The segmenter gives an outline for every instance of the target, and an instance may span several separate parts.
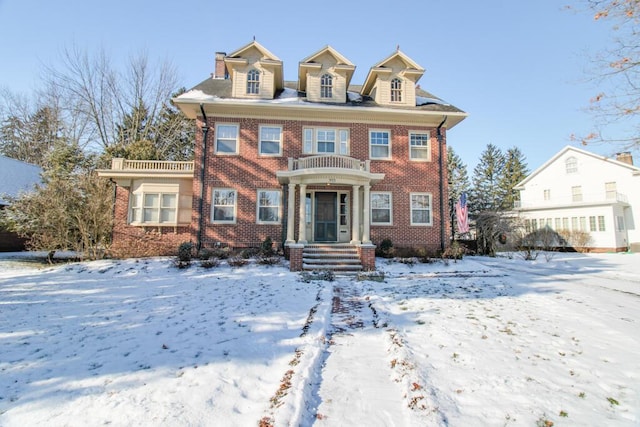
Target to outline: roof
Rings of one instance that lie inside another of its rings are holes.
[[[575,147],[567,145],[543,164],[531,173],[523,180],[514,187],[514,189],[523,189],[526,184],[543,171],[551,164],[553,163],[567,152],[572,152],[581,155],[587,156],[628,169],[635,175],[640,174],[640,168],[636,166],[605,156],[600,155]]]
[[[36,184],[41,182],[40,176],[42,169],[38,166],[4,156],[0,155],[0,205],[9,205],[8,201],[3,198],[5,196],[16,197],[21,193],[31,191]]]

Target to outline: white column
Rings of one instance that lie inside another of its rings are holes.
[[[363,206],[363,227],[362,244],[371,244],[370,237],[370,185],[367,184],[363,186],[364,193]]]
[[[352,238],[350,243],[355,244],[360,244],[359,231],[359,218],[360,214],[359,201],[359,185],[353,185],[352,188],[352,210],[353,208],[352,217]]]
[[[299,236],[298,243],[303,244],[307,244],[306,235],[306,184],[300,184],[300,195],[299,218]]]
[[[288,185],[287,222],[287,234],[286,243],[295,243],[294,234],[294,226],[295,218],[294,214],[295,208],[295,189],[296,185],[290,182]]]

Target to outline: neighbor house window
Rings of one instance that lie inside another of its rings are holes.
[[[252,69],[247,75],[247,94],[259,94],[259,89],[260,91],[259,84],[260,74],[258,70]]]
[[[602,232],[606,231],[605,228],[605,217],[603,216],[598,216],[598,231],[602,231]]]
[[[594,216],[590,216],[589,219],[589,228],[590,232],[594,232],[597,231],[596,224],[596,217]]]
[[[546,189],[544,190],[543,191],[543,196],[545,201],[551,200],[550,199],[550,194],[551,190],[550,189]]]
[[[566,172],[567,174],[576,173],[578,170],[577,159],[574,157],[570,157],[565,160]]]
[[[561,222],[561,218],[555,218],[554,220],[555,226],[554,224],[555,229],[554,227],[555,230],[560,230],[562,227]]]
[[[323,154],[327,153],[345,155],[349,154],[349,129],[321,128],[305,128],[303,131],[303,153],[308,154]]]
[[[569,230],[569,218],[567,217],[563,217],[562,220],[562,229],[565,230]]]
[[[282,128],[277,126],[260,126],[260,131],[259,154],[265,156],[279,156],[282,152]]]
[[[148,224],[176,224],[177,212],[177,194],[173,193],[133,193],[131,200],[130,218],[131,223]]]
[[[388,225],[392,224],[392,194],[384,192],[372,192],[370,196],[371,200],[371,224],[376,225]]]
[[[218,124],[216,127],[216,135],[215,152],[219,154],[238,154],[238,125],[226,124]]]
[[[215,223],[236,223],[237,195],[236,190],[228,189],[213,189],[212,220]]]
[[[414,160],[425,161],[430,161],[430,136],[428,132],[410,132],[410,159]]]
[[[581,186],[575,186],[573,187],[572,188],[572,201],[575,202],[581,202],[583,199],[582,194],[582,190]]]
[[[617,230],[620,231],[624,231],[625,229],[624,217],[622,216],[616,216]]]
[[[390,132],[386,130],[372,130],[369,132],[370,146],[370,159],[391,159],[390,136]]]
[[[391,102],[402,102],[402,82],[399,78],[394,78],[391,82],[391,91],[390,96]]]
[[[257,223],[279,223],[280,217],[281,194],[279,190],[258,190],[257,195]]]
[[[578,230],[578,218],[576,217],[571,217],[571,229],[574,230]]]
[[[617,196],[617,189],[616,182],[608,182],[606,183],[605,184],[605,189],[606,199],[609,200],[616,200]]]
[[[579,220],[579,229],[583,231],[586,231],[586,217],[580,217]]]
[[[332,98],[333,79],[331,75],[327,74],[323,74],[321,78],[321,98]]]
[[[432,225],[431,210],[431,195],[427,193],[411,193],[411,225]]]

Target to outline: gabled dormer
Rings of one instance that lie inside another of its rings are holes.
[[[345,103],[347,99],[347,90],[356,67],[347,59],[330,46],[327,46],[306,58],[299,63],[299,69],[298,90],[306,93],[307,100],[313,102],[340,103]]]
[[[422,76],[425,70],[398,49],[391,55],[371,68],[360,93],[364,96],[370,96],[377,104],[395,106],[416,106],[416,98],[415,87],[417,82]]]
[[[224,63],[228,71],[229,77],[232,81],[232,97],[237,98],[273,99],[276,93],[284,88],[283,71],[283,62],[255,40],[245,46],[228,55],[224,59]]]

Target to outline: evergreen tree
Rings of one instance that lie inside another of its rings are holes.
[[[454,201],[454,204],[459,198],[464,191],[468,193],[471,186],[470,183],[467,170],[467,165],[462,160],[460,156],[456,154],[452,147],[449,145],[447,152],[448,185],[449,193],[449,199]]]
[[[504,155],[500,149],[492,144],[488,144],[486,148],[481,155],[480,161],[474,169],[474,174],[472,179],[473,189],[470,196],[469,209],[472,213],[477,214],[484,211],[498,211],[501,207],[504,194],[499,185],[500,180],[504,171],[505,159]]]
[[[501,210],[512,210],[515,202],[520,200],[520,195],[518,191],[513,188],[528,175],[528,171],[525,157],[518,147],[513,147],[508,149],[505,155],[505,164],[503,173],[498,185],[505,197],[502,199]]]

